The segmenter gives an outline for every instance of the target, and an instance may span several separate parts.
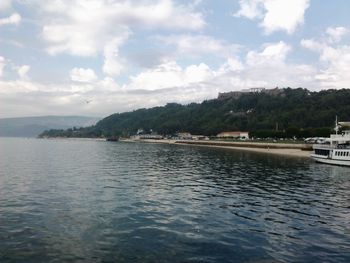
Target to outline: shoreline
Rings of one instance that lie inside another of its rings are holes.
[[[211,148],[226,149],[240,151],[246,151],[258,153],[269,154],[284,156],[304,158],[309,158],[311,151],[303,144],[292,144],[270,143],[263,143],[241,142],[234,142],[212,141],[193,141],[159,140],[139,140],[123,139],[119,142],[142,143],[165,144],[170,144],[190,146],[206,147]]]
[[[238,142],[216,141],[203,141],[183,140],[179,140],[161,139],[163,140],[146,139],[138,140],[122,138],[118,142],[135,143],[165,144],[202,147],[242,151],[252,152],[264,154],[268,154],[299,158],[310,158],[310,154],[312,150],[311,146],[304,144],[278,143],[254,142]],[[54,138],[39,138],[42,139],[74,140],[91,141],[107,141],[103,138],[70,138],[56,137]]]

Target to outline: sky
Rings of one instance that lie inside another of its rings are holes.
[[[279,87],[304,88],[313,90],[350,88],[350,1],[344,0],[125,0],[0,0],[0,118],[48,115],[79,115],[104,117],[113,113],[164,105],[175,102],[184,104],[216,98],[218,93],[258,87],[271,88]]]

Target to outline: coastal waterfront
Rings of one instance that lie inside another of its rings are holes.
[[[251,152],[192,146],[131,143],[112,143],[88,140],[47,140],[0,138],[0,262],[235,262],[350,262],[349,195],[350,191],[349,168],[316,164],[308,159],[258,154]]]
[[[228,149],[240,151],[248,151],[258,153],[279,155],[308,158],[310,157],[312,146],[304,144],[279,143],[253,142],[240,142],[218,141],[214,140],[210,141],[181,140],[167,140],[169,139],[155,140],[148,139],[146,140],[142,140],[122,139],[121,142],[131,142],[161,144],[174,144],[188,146],[196,146],[213,148]]]

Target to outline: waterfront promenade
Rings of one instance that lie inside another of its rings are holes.
[[[312,149],[310,145],[303,144],[281,143],[259,142],[240,142],[218,141],[206,141],[184,140],[170,140],[166,139],[160,140],[139,140],[125,139],[121,139],[122,142],[133,142],[150,143],[173,144],[206,147],[219,148],[236,150],[240,150],[256,152],[261,153],[281,155],[299,157],[308,158]]]

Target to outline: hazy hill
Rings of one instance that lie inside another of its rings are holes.
[[[146,109],[141,109],[129,112],[114,114],[103,119],[94,126],[76,130],[69,130],[65,131],[53,130],[44,133],[43,135],[50,136],[85,137],[93,137],[117,135],[134,135],[138,128],[155,131],[161,134],[170,134],[181,131],[186,131],[196,134],[215,135],[219,132],[241,130],[252,132],[258,137],[289,137],[293,136],[306,137],[315,135],[327,136],[334,125],[335,116],[344,121],[350,120],[350,90],[346,89],[340,90],[329,90],[318,92],[312,92],[302,88],[296,89],[287,88],[275,93],[244,93],[239,96],[205,101],[201,103],[194,103],[187,105],[182,105],[174,103],[170,103],[165,106]]]
[[[73,127],[84,127],[94,125],[99,120],[98,118],[81,116],[43,116],[39,117],[32,117],[10,118],[6,118],[0,119],[0,136],[7,137],[37,137],[41,133],[46,130],[51,129],[67,129]]]

